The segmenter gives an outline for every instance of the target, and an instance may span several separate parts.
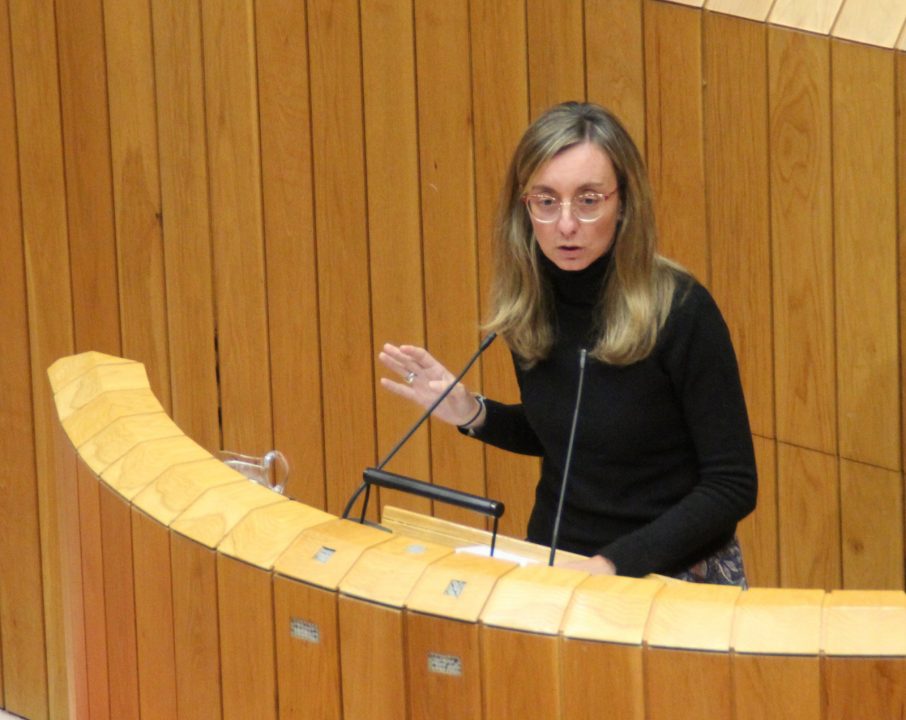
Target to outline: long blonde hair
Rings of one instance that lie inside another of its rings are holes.
[[[567,102],[550,108],[527,129],[513,155],[500,199],[494,237],[496,263],[492,287],[492,313],[485,329],[499,333],[522,362],[529,366],[547,357],[555,340],[551,302],[539,263],[540,252],[522,196],[535,172],[556,155],[573,146],[589,142],[596,144],[609,156],[617,176],[622,216],[617,227],[612,250],[613,256],[596,308],[599,335],[590,354],[598,360],[615,365],[628,365],[649,356],[669,312],[677,280],[684,272],[678,265],[656,254],[657,238],[651,193],[643,160],[629,134],[615,116],[597,104]]]

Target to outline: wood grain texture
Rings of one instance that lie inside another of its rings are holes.
[[[591,0],[585,4],[585,56],[587,99],[611,109],[626,127],[644,157],[646,136],[643,11],[643,0]]]
[[[717,14],[704,14],[704,80],[706,84],[704,111],[706,191],[712,291],[728,324],[738,359],[752,432],[769,438],[774,436],[771,264],[766,72],[767,64],[766,32],[763,25]]]
[[[841,586],[840,512],[838,464],[834,457],[784,444],[778,444],[778,519],[780,554],[780,583],[782,587],[817,588],[827,589]]]
[[[44,373],[53,361],[74,351],[72,291],[66,215],[56,27],[53,3],[46,0],[35,2],[7,2],[11,41],[9,51],[12,59],[19,169],[20,205],[28,312],[30,373],[16,380],[30,387],[35,426],[35,483],[30,487],[33,497],[37,496],[40,538],[44,639],[47,674],[47,701],[37,700],[35,710],[53,717],[67,718],[67,699],[64,638],[62,634],[62,589],[60,583],[60,545],[57,531],[58,501],[53,475],[52,406]]]
[[[479,320],[475,204],[473,193],[461,191],[474,182],[471,91],[472,82],[469,70],[469,15],[467,6],[421,0],[415,4],[415,18],[422,223],[424,237],[432,239],[424,245],[425,321],[430,353],[457,373],[479,344]],[[484,457],[479,443],[465,443],[456,429],[442,422],[431,421],[431,478],[434,483],[480,495],[484,493]],[[437,516],[483,527],[483,518],[463,509],[438,504],[434,511]],[[463,380],[469,387],[476,387],[480,364]]]
[[[375,720],[397,720],[406,716],[407,697],[403,616],[402,610],[369,603],[340,594],[339,600],[340,646],[343,709],[343,717],[367,718]]]
[[[749,20],[764,21],[767,17],[775,1],[776,0],[705,0],[704,9],[708,11],[722,13]]]
[[[306,12],[304,3],[286,0],[255,5],[256,54],[261,140],[262,190],[267,278],[267,316],[271,364],[274,446],[287,457],[294,481],[287,485],[288,494],[316,507],[325,507],[326,486],[314,478],[324,478],[324,452],[316,248],[315,242],[313,161]]]
[[[768,717],[780,720],[818,720],[822,719],[821,662],[818,657],[769,657],[757,655],[733,655],[733,716],[739,720],[755,720]]]
[[[178,718],[176,675],[169,532],[165,526],[139,512],[133,510],[131,514],[133,542],[132,546],[135,588],[136,650],[138,674],[139,708],[142,718]]]
[[[218,615],[212,611],[210,599],[217,597],[216,556],[214,552],[176,533],[171,533],[171,572],[173,585],[174,640],[178,714],[179,720],[218,720],[222,718],[220,651]]]
[[[342,701],[340,676],[337,593],[281,576],[275,576],[273,580],[276,657],[280,720],[342,720]],[[308,632],[293,635],[294,624],[303,624]]]
[[[369,263],[372,295],[380,301],[374,303],[372,321],[375,355],[384,343],[425,345],[425,294],[420,187],[418,113],[416,98],[416,52],[414,36],[414,9],[412,3],[374,0],[362,5],[362,46],[369,245]],[[376,396],[376,415],[379,455],[384,457],[422,413],[424,409],[379,389]],[[429,482],[431,476],[428,428],[424,426],[401,450],[392,463],[395,472]],[[380,506],[388,503],[430,512],[430,500],[381,488]],[[378,366],[378,375],[390,375],[383,366]]]
[[[755,452],[758,481],[758,495],[756,509],[737,526],[737,534],[742,548],[747,577],[750,586],[774,587],[779,585],[778,494],[777,442],[754,435],[753,440]]]
[[[645,698],[647,718],[651,720],[697,720],[701,718],[723,718],[732,717],[732,686],[730,656],[720,653],[708,653],[679,650],[653,649],[648,648],[645,655]]]
[[[836,364],[835,351],[833,207],[832,203],[830,81],[830,49],[828,40],[786,30],[773,29],[768,32],[769,53],[771,250],[772,258],[775,395],[778,440],[829,453],[836,453]]]
[[[901,469],[899,416],[898,321],[897,285],[895,127],[893,56],[889,52],[836,41],[832,45],[832,96],[834,209],[839,442],[841,456],[894,470]],[[858,108],[872,108],[867,113]]]
[[[482,625],[480,632],[482,683],[484,690],[484,717],[505,720],[519,720],[529,717],[557,720],[562,717],[560,703],[562,681],[559,654],[559,638],[552,636],[509,630]],[[506,668],[506,682],[502,681],[501,668]]]
[[[191,438],[211,452],[221,448],[216,377],[214,298],[204,96],[200,7],[196,4],[170,0],[151,0],[151,11],[154,46],[154,78],[160,171],[163,244],[166,276],[167,328],[171,377],[173,417]]]
[[[614,716],[631,720],[644,720],[645,716],[643,650],[641,646],[600,643],[571,639],[563,639],[560,651],[562,672],[563,698],[562,709],[563,717],[572,720],[591,720],[600,716],[603,707]],[[608,671],[598,678],[588,669],[605,667]]]
[[[583,26],[583,3],[578,0],[532,0],[526,6],[526,27],[528,42],[528,85],[532,120],[554,104],[571,100],[585,101],[586,95],[585,74],[583,70],[585,50]]]
[[[274,630],[275,622],[271,575],[253,566],[218,553],[217,558],[217,604],[219,620],[221,670],[224,720],[245,720],[249,718],[275,720],[277,716],[277,697]]]
[[[646,142],[648,170],[653,190],[660,238],[660,252],[685,266],[706,286],[711,275],[709,241],[707,229],[703,132],[704,128],[702,90],[702,33],[700,12],[668,3],[644,0],[644,33],[646,92]]]
[[[904,587],[903,511],[903,486],[901,473],[844,460],[840,464],[841,519],[843,578],[843,587],[851,589],[900,589]]]
[[[479,624],[472,622],[447,622],[441,618],[407,611],[406,622],[407,683],[410,689],[409,717],[413,720],[452,720],[463,717],[478,718],[482,717],[482,677],[480,659]],[[438,670],[447,662],[458,662],[458,672]]]
[[[895,60],[896,67],[897,119],[897,155],[898,219],[898,259],[901,267],[906,266],[906,53],[899,53]],[[900,442],[903,467],[906,467],[906,365],[901,361],[900,365],[901,407],[901,437]],[[898,289],[899,295],[899,311],[900,357],[906,357],[906,294],[901,285]]]
[[[0,523],[0,652],[4,706],[21,715],[38,718],[47,716],[47,678],[44,654],[44,616],[38,609],[42,607],[40,525],[35,458],[35,412],[31,399],[29,329],[23,227],[21,210],[12,58],[9,8],[4,5],[0,17],[0,47],[7,50],[0,54],[0,255],[4,260],[3,281],[0,285],[0,332],[8,344],[0,368],[0,397],[4,398],[4,408],[0,415],[0,452],[5,458],[6,471],[0,477],[0,504],[15,522]],[[75,675],[69,685],[73,698],[85,679]],[[78,574],[70,567],[69,578],[72,583],[78,584]],[[60,465],[57,473],[65,479],[64,465]],[[80,666],[73,662],[72,671]]]
[[[234,3],[217,1],[201,3],[207,140],[219,379],[223,448],[242,453],[261,456],[273,447],[272,413],[269,363],[263,360],[269,356],[266,298],[266,274],[262,220],[260,146],[260,131],[257,103],[257,83],[254,71],[254,22],[252,2]]]
[[[845,0],[832,30],[833,37],[885,48],[895,47],[901,31],[906,23],[906,5],[896,0]]]
[[[325,477],[327,492],[326,510],[338,515],[360,481],[362,469],[375,463],[375,449],[373,339],[371,333],[367,235],[362,210],[366,208],[361,63],[358,5],[350,0],[328,3],[311,1],[308,6],[314,182],[316,186],[315,203],[322,380],[324,389]]]
[[[170,382],[166,306],[166,285],[161,224],[160,176],[155,113],[153,42],[148,0],[131,0],[125,2],[103,5],[109,101],[112,183],[117,246],[120,314],[122,318],[122,347],[125,355],[143,362],[150,370],[151,386],[166,409],[170,410]]]

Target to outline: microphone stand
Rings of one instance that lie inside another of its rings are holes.
[[[575,439],[584,379],[587,351],[583,347],[580,351],[579,365],[580,370],[576,401],[574,410],[564,466],[561,488],[552,536],[551,548],[548,566],[553,566],[558,542],[560,526],[566,491],[568,477],[571,464],[573,447]]]

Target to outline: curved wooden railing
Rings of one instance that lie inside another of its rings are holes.
[[[153,396],[142,364],[94,352],[59,359],[48,371],[61,427],[57,457],[62,509],[71,716],[81,718],[393,718],[616,718],[627,719],[738,718],[894,718],[906,713],[906,594],[896,591],[862,592],[701,586],[655,578],[592,577],[577,571],[456,553],[453,546],[481,541],[481,532],[398,512],[391,532],[343,520],[251,483],[184,435]],[[507,539],[500,547],[530,557],[544,557],[536,546]]]

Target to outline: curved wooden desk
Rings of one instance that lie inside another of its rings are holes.
[[[48,370],[61,427],[58,446],[62,535],[66,542],[67,636],[72,717],[389,719],[430,718],[588,718],[604,716],[624,719],[781,718],[894,718],[906,713],[906,597],[905,593],[727,588],[649,579],[591,577],[575,571],[456,553],[454,547],[482,539],[479,531],[397,516],[394,533],[342,520],[253,484],[182,434],[152,395],[142,364],[94,352],[59,360]],[[538,548],[508,538],[507,550],[542,558]]]

